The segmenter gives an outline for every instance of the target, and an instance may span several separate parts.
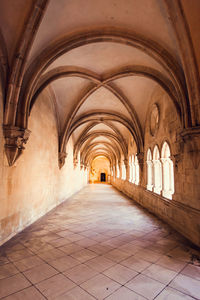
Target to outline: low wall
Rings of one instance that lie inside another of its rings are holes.
[[[162,219],[195,244],[200,247],[200,211],[178,202],[174,200],[169,200],[161,196],[149,191],[142,187],[121,179],[111,177],[111,184],[116,188],[148,210]]]

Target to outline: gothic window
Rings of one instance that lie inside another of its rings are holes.
[[[147,189],[150,191],[152,191],[153,185],[153,169],[152,156],[151,151],[152,150],[148,149],[147,154],[147,162],[146,160],[147,166]]]
[[[116,170],[117,176],[115,177],[119,178],[120,177],[120,173],[118,161],[116,165]]]
[[[164,142],[163,147],[162,145],[161,157],[163,173],[163,186],[162,195],[167,198],[170,199],[172,199],[172,194],[174,194],[174,174],[173,163],[171,159],[170,158],[171,155],[170,148],[167,142]]]
[[[132,155],[132,183],[135,183],[135,162],[134,155]]]
[[[153,153],[153,185],[154,185],[153,190],[155,193],[160,194],[162,189],[162,168],[160,160],[160,156],[158,147],[157,144],[154,148]]]
[[[124,180],[126,179],[126,168],[124,163],[122,163],[122,174],[121,179]]]
[[[129,160],[129,182],[132,182],[132,158],[130,155]]]
[[[135,157],[135,184],[138,185],[139,183],[139,165],[137,155]]]

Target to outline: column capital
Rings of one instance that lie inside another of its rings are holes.
[[[127,158],[126,158],[122,161],[124,161],[124,164],[127,169],[129,162]]]
[[[12,166],[21,155],[22,154],[24,149],[25,149],[24,144],[26,144],[30,135],[31,131],[27,129],[18,127],[17,126],[7,125],[3,125],[3,130],[5,139],[5,143],[4,148],[5,146],[5,151],[7,158],[9,166]]]
[[[181,148],[178,154],[177,152],[175,156],[180,157],[182,152],[183,152],[183,145],[190,156],[190,158],[192,162],[194,168],[197,169],[200,163],[200,126],[195,126],[197,127],[192,127],[184,129],[184,130],[179,133],[178,138],[178,139],[183,141],[179,143],[182,145],[182,150]]]
[[[63,151],[61,153],[60,151],[58,155],[59,167],[60,169],[64,166],[66,157],[67,157],[67,153]]]
[[[144,152],[141,152],[136,154],[139,164],[143,164],[144,162]]]
[[[75,157],[73,160],[74,168],[76,168],[78,164],[78,159]]]

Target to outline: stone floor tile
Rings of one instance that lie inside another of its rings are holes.
[[[127,282],[133,278],[137,275],[138,275],[138,272],[137,272],[119,264],[115,265],[109,269],[103,272],[103,274],[114,280],[123,285]]]
[[[0,255],[0,266],[5,264],[9,263],[9,261],[7,257],[3,255]]]
[[[10,253],[16,251],[25,249],[25,247],[20,243],[16,243],[18,244],[13,244],[13,245],[9,247],[7,244],[5,247],[5,251],[6,253]]]
[[[81,263],[80,261],[70,256],[69,256],[65,255],[67,256],[61,257],[48,263],[52,266],[59,271],[62,272],[77,265]]]
[[[36,226],[32,228],[34,229],[31,230],[33,236],[39,237],[43,237],[49,234],[49,231],[42,229],[44,228],[41,229],[37,228],[37,223],[36,225],[35,223]]]
[[[121,263],[120,261],[120,264],[136,271],[139,272],[143,271],[145,269],[151,265],[151,263],[142,259],[143,258],[134,257],[136,256],[132,256],[127,259],[122,261]]]
[[[169,287],[167,287],[154,299],[157,300],[193,300],[195,299],[178,291]]]
[[[79,240],[79,238],[79,236],[81,240],[81,238],[84,238],[81,236],[78,235],[80,234],[76,234],[68,230],[63,230],[59,232],[56,233],[61,237],[63,237],[68,238],[66,237],[71,236],[72,240],[74,236],[75,240],[75,241],[78,240]],[[78,239],[75,238],[77,236]]]
[[[132,244],[135,246],[141,247],[140,248],[140,249],[148,247],[149,245],[153,245],[151,244],[153,243],[147,240],[136,239],[132,242],[129,243]]]
[[[68,255],[73,254],[71,253],[77,252],[85,248],[81,246],[74,243],[70,243],[72,244],[68,244],[64,246],[60,247],[59,248],[59,249]]]
[[[52,241],[56,240],[61,237],[55,233],[49,232],[51,233],[49,233],[41,238],[41,241],[45,242],[49,242],[48,243]]]
[[[42,242],[38,237],[37,239],[33,239],[25,241],[24,244],[25,246],[35,254],[36,254],[42,251],[43,252],[48,251],[53,249],[55,248],[51,245],[45,242]]]
[[[154,251],[161,254],[166,255],[171,249],[172,251],[172,247],[170,246],[162,245],[156,244],[158,243],[154,243],[146,248],[149,250]]]
[[[106,253],[107,254],[103,254],[103,257],[105,257],[109,259],[114,261],[115,262],[119,262],[123,260],[124,260],[130,256],[132,256],[126,252],[116,249],[115,249],[111,251]]]
[[[146,249],[143,249],[139,250],[139,251],[135,253],[135,257],[141,258],[147,261],[154,263],[160,259],[163,255],[154,251],[153,251]]]
[[[32,252],[27,249],[23,249],[21,250],[15,251],[7,254],[8,259],[13,262],[16,261],[20,260],[26,257],[30,257],[30,256],[34,255]]]
[[[173,271],[158,265],[154,264],[152,264],[152,265],[143,271],[142,274],[143,274],[164,284],[168,284],[177,274],[178,273]]]
[[[52,241],[49,242],[50,246],[51,244],[52,246],[57,248],[71,243],[71,241],[69,239],[65,238],[60,238],[56,239]]]
[[[19,273],[18,269],[13,265],[15,264],[9,263],[7,264],[3,264],[5,265],[0,266],[0,279],[6,278],[16,274]]]
[[[175,259],[176,259],[186,262],[190,262],[191,260],[191,253],[188,248],[182,247],[176,247],[176,248],[168,252],[167,255]]]
[[[84,262],[93,258],[99,255],[96,254],[96,253],[87,249],[83,249],[79,251],[71,254],[72,257],[80,261],[80,262]]]
[[[133,241],[133,243],[135,239],[138,238],[142,237],[146,235],[146,232],[138,230],[134,230],[136,229],[129,231],[127,235],[132,237]]]
[[[19,292],[13,294],[3,299],[6,300],[45,300],[44,296],[34,287],[33,286],[28,288],[27,288]]]
[[[105,231],[105,235],[109,236],[111,238],[121,235],[124,231],[119,230],[115,229],[111,230],[110,230],[106,232]]]
[[[99,234],[92,230],[84,230],[86,231],[82,231],[81,234],[82,236],[90,238],[94,237],[98,235]]]
[[[114,265],[116,263],[102,256],[99,256],[91,260],[85,262],[86,266],[87,265],[98,272],[102,272],[107,269]]]
[[[183,293],[187,295],[191,296],[195,298],[200,299],[200,285],[199,280],[194,279],[190,277],[180,274],[168,285],[171,287],[178,290]]]
[[[100,242],[104,242],[108,240],[109,239],[111,239],[109,237],[102,234],[97,233],[96,235],[91,237],[91,239],[92,239],[100,243]]]
[[[71,233],[67,235],[66,238],[72,242],[76,242],[81,240],[84,239],[84,236],[83,236],[79,234],[73,233]]]
[[[27,257],[21,260],[14,262],[14,265],[22,272],[26,271],[32,268],[42,264],[45,262],[39,258],[39,257],[35,255],[36,256]]]
[[[172,249],[176,247],[177,247],[178,243],[175,241],[168,238],[163,238],[156,242],[156,244],[157,244],[165,246],[169,246],[173,248]]]
[[[117,249],[122,251],[125,252],[129,253],[127,254],[133,255],[141,249],[142,248],[136,245],[131,244],[133,243],[128,243],[126,244],[121,246]]]
[[[61,295],[56,297],[56,300],[92,300],[96,299],[94,297],[90,295],[85,291],[81,288],[77,286],[78,287],[76,287],[65,293]]]
[[[104,225],[105,224],[101,224],[101,226],[94,226],[93,229],[94,231],[100,234],[105,234],[108,230],[107,226],[106,229]]]
[[[188,263],[166,256],[164,256],[160,258],[156,263],[158,265],[160,265],[176,272],[180,272],[184,267]]]
[[[101,274],[100,274],[87,281],[82,284],[81,285],[82,288],[95,297],[100,300],[104,298],[112,293],[122,285],[119,285],[119,284],[105,276]]]
[[[69,269],[63,273],[66,276],[77,284],[79,285],[80,284],[97,275],[98,273],[98,272],[90,268],[84,264],[80,264],[80,265],[74,267],[70,269]]]
[[[125,242],[118,237],[115,238],[113,238],[102,243],[100,244],[105,245],[112,246],[114,248],[119,247],[127,243]]]
[[[76,286],[72,281],[67,278],[62,274],[58,274],[37,284],[36,286],[45,297],[47,297],[47,299],[55,299],[69,290]]]
[[[38,256],[47,262],[49,262],[58,258],[65,256],[66,254],[62,251],[56,248],[57,249],[53,249],[48,251],[38,253]]]
[[[191,277],[197,280],[200,280],[200,266],[197,266],[189,264],[181,271],[181,274]]]
[[[58,207],[20,233],[0,248],[0,267],[0,276],[11,276],[0,280],[6,283],[17,275],[23,276],[23,274],[13,274],[9,268],[11,262],[22,272],[31,278],[34,282],[39,279],[40,284],[61,272],[65,277],[77,284],[82,284],[94,278],[102,272],[106,272],[102,276],[120,285],[125,282],[126,285],[134,280],[138,285],[137,278],[144,278],[150,280],[150,285],[142,283],[142,290],[148,294],[149,285],[154,291],[154,284],[159,285],[161,280],[166,284],[175,273],[182,272],[170,281],[175,287],[168,287],[155,296],[178,300],[179,296],[188,299],[193,298],[198,299],[199,271],[200,264],[198,260],[199,252],[191,247],[187,240],[166,224],[116,191],[110,185],[89,185]],[[97,298],[79,287],[63,292],[62,296],[55,296],[60,299],[90,299]],[[122,287],[105,296],[123,300],[127,300],[129,296],[135,299],[148,296],[139,296],[139,292]],[[27,297],[22,292],[30,289],[21,286],[11,291],[10,297]],[[144,272],[138,276],[137,272]],[[94,259],[91,255],[97,255]]]
[[[159,282],[141,274],[140,274],[127,283],[126,286],[127,287],[137,293],[145,297],[150,300],[155,298],[165,287],[165,285]]]
[[[2,279],[0,281],[0,298],[5,297],[9,295],[19,291],[26,288],[31,285],[29,281],[21,274],[17,274],[13,276],[8,278]]]
[[[98,244],[95,245],[91,246],[86,249],[88,249],[100,255],[108,252],[112,250],[114,248],[109,246]]]
[[[76,244],[87,248],[87,247],[97,244],[97,241],[96,241],[92,239],[86,238],[84,238],[76,242]]]
[[[42,265],[35,267],[29,270],[24,272],[23,274],[34,284],[35,284],[54,275],[57,273],[59,273],[54,268],[47,264],[42,264]]]
[[[145,298],[140,295],[139,295],[125,287],[122,287],[120,288],[112,294],[104,299],[108,300],[143,300],[147,299]]]

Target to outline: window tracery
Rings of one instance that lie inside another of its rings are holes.
[[[157,144],[154,148],[153,153],[153,166],[154,176],[153,175],[154,183],[153,181],[154,188],[153,186],[153,191],[158,194],[161,194],[162,186],[162,166],[160,160],[160,155],[159,150]]]
[[[132,183],[135,183],[135,162],[134,155],[132,155]]]
[[[139,164],[138,159],[136,154],[135,159],[135,184],[138,185],[139,183]]]
[[[124,163],[122,163],[121,168],[122,174],[121,175],[121,179],[124,180],[126,179],[126,168]]]
[[[147,189],[150,191],[152,191],[153,187],[153,169],[152,156],[150,148],[149,148],[147,152],[147,159],[146,164],[147,162]]]
[[[167,142],[164,142],[161,153],[161,158],[163,174],[163,184],[162,195],[167,198],[170,199],[172,199],[172,195],[174,192],[174,175],[173,162],[170,158],[171,155],[170,148]]]
[[[116,170],[116,174],[117,172],[116,177],[119,178],[120,177],[120,173],[119,164],[117,161]]]
[[[172,195],[174,194],[174,169],[173,162],[171,159],[171,153],[169,145],[166,141],[163,144],[161,152],[161,158],[160,156],[159,149],[157,145],[154,147],[153,154],[153,160],[152,157],[150,148],[148,149],[147,154],[147,161],[146,159],[147,167],[147,190],[152,191],[158,194],[162,192],[162,196],[169,199],[172,199]]]

